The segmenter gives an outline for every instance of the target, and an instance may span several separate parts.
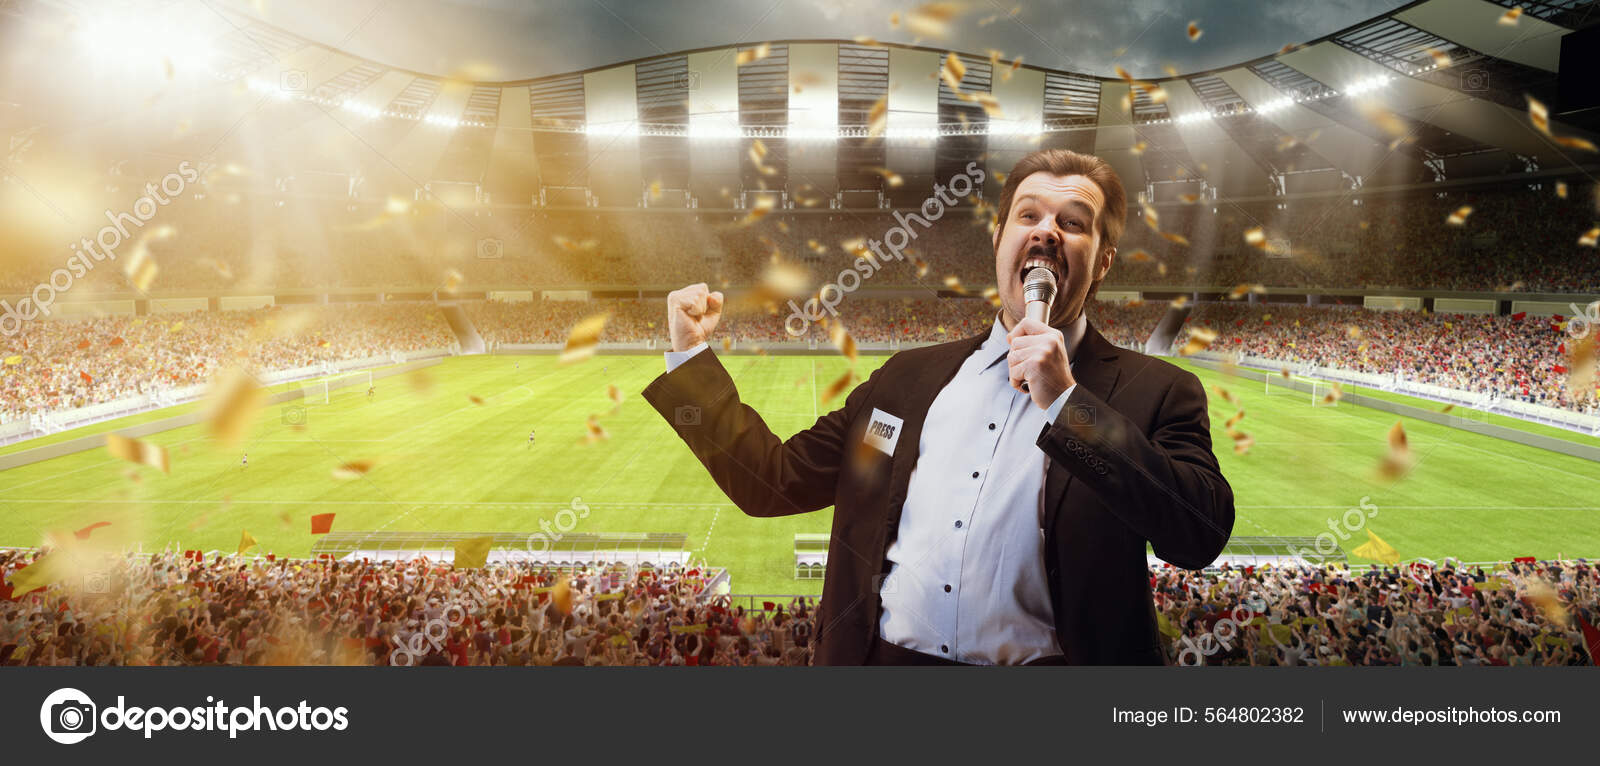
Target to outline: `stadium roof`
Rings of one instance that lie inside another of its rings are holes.
[[[947,51],[931,47],[834,40],[755,41],[673,53],[529,80],[496,82],[446,78],[393,67],[321,45],[239,13],[199,22],[209,54],[193,63],[206,71],[190,78],[169,54],[161,59],[169,84],[139,109],[117,106],[118,119],[82,120],[64,135],[32,135],[33,142],[113,157],[205,157],[249,166],[287,190],[357,197],[381,190],[426,188],[434,194],[515,203],[639,204],[704,197],[722,190],[782,189],[791,199],[880,194],[891,200],[921,200],[932,185],[978,155],[1000,168],[1038,145],[1093,151],[1111,161],[1128,186],[1162,202],[1185,196],[1240,198],[1568,170],[1595,157],[1554,140],[1585,133],[1564,121],[1557,90],[1562,36],[1591,22],[1592,1],[1421,0],[1318,39],[1230,67],[1144,81],[1048,69],[994,55],[959,52],[965,72],[942,78]],[[0,113],[13,131],[61,121],[74,106],[53,80],[12,74],[2,96],[16,109]],[[42,1],[5,6],[2,11],[42,25],[79,12]],[[1548,131],[1540,131],[1529,119],[1528,95],[1553,107]],[[150,49],[149,35],[119,27],[97,42],[132,39]],[[767,156],[751,160],[750,147],[759,138]],[[875,108],[883,110],[882,136],[871,123]],[[1503,23],[1512,6],[1526,9],[1512,24]],[[47,50],[63,41],[30,39]]]

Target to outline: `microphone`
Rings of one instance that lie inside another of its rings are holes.
[[[1057,275],[1050,269],[1043,266],[1035,266],[1027,272],[1024,281],[1025,318],[1048,323],[1048,319],[1057,291]],[[1023,381],[1022,388],[1024,392],[1028,391],[1027,383]]]

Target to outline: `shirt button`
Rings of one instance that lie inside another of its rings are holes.
[[[959,529],[963,527],[963,522],[960,520],[956,520],[954,523],[954,528]]]
[[[941,645],[939,650],[943,653],[948,654],[949,650],[947,645]]]
[[[975,479],[976,479],[980,476],[979,472],[975,471],[974,471],[971,476]]]
[[[989,424],[988,425],[988,429],[992,431],[996,429],[996,425],[995,423],[991,423]]]
[[[949,583],[944,585],[944,590],[946,593],[950,593],[952,591],[952,587]]]

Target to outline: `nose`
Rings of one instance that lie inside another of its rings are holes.
[[[1041,225],[1037,226],[1030,230],[1027,243],[1031,247],[1038,246],[1053,250],[1058,248],[1060,244],[1060,237],[1053,229],[1053,222],[1048,220],[1041,221]]]

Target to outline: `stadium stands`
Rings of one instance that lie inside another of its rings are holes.
[[[15,599],[0,593],[0,665],[807,665],[816,630],[816,599],[778,597],[751,611],[706,589],[710,570],[703,564],[660,569],[629,567],[555,569],[529,564],[458,570],[421,559],[401,562],[248,559],[168,553],[147,557],[127,555],[77,589],[54,586]],[[1320,665],[1591,665],[1581,628],[1599,621],[1600,567],[1581,561],[1405,567],[1359,572],[1341,567],[1225,567],[1198,573],[1153,566],[1150,579],[1169,658],[1176,664]],[[33,551],[0,550],[0,571],[19,569],[33,561]]]

